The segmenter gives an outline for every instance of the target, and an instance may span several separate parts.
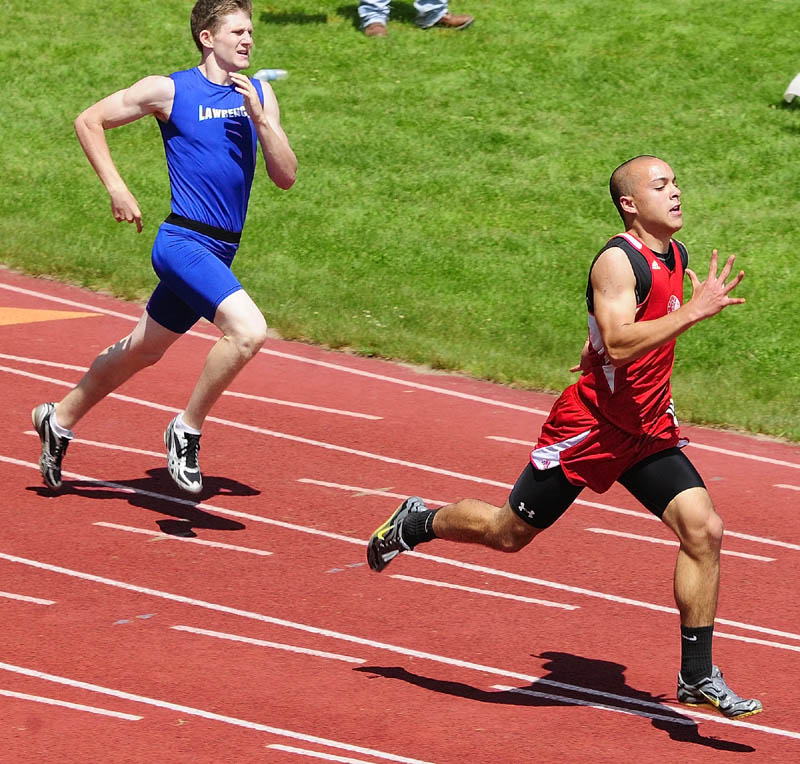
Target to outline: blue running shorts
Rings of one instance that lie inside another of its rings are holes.
[[[212,322],[219,305],[226,297],[243,288],[230,269],[239,244],[221,241],[199,232],[168,223],[162,223],[155,239],[152,251],[152,266],[160,281],[149,299],[146,309],[151,318],[169,330],[181,334],[187,332],[201,316]]]

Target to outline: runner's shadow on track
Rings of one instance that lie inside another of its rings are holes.
[[[614,662],[592,659],[562,652],[546,652],[536,657],[547,660],[541,667],[549,672],[529,686],[506,690],[484,690],[460,682],[439,680],[413,673],[401,667],[360,666],[352,670],[387,678],[400,680],[428,690],[479,702],[506,705],[537,707],[552,707],[600,705],[634,715],[649,718],[654,728],[667,732],[670,738],[678,742],[691,743],[729,752],[751,753],[756,750],[751,746],[717,738],[701,736],[696,722],[673,706],[664,704],[664,698],[630,687],[624,677],[625,666]]]
[[[66,480],[57,494],[41,485],[26,489],[46,497],[73,495],[96,500],[122,500],[133,506],[167,516],[155,521],[162,533],[181,536],[194,536],[193,528],[233,531],[246,529],[245,524],[198,508],[196,504],[214,496],[257,496],[260,491],[232,479],[212,476],[204,476],[203,492],[195,498],[179,491],[171,479],[166,468],[149,469],[147,478],[118,481],[107,481],[134,492],[123,491],[92,481]],[[177,497],[182,503],[173,502]]]

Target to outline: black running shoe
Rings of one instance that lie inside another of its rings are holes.
[[[70,438],[57,436],[53,431],[50,424],[50,418],[55,409],[55,403],[49,402],[41,404],[33,409],[31,413],[33,425],[40,438],[42,449],[39,461],[40,470],[46,485],[54,490],[62,486],[61,473],[61,466],[63,457],[66,453]]]
[[[427,508],[420,497],[410,497],[399,506],[386,522],[381,525],[370,537],[367,548],[367,560],[371,569],[378,572],[384,569],[392,559],[403,551],[408,551],[412,548],[402,539],[402,524],[407,515],[413,512],[425,511]]]
[[[200,493],[202,489],[202,479],[198,462],[200,434],[180,433],[175,428],[177,416],[169,424],[164,434],[164,440],[167,452],[169,474],[177,485],[185,491],[195,494]]]
[[[689,684],[684,681],[679,672],[678,681],[677,698],[679,702],[689,706],[710,705],[728,718],[742,718],[760,713],[763,709],[762,703],[756,699],[745,699],[740,697],[728,687],[719,668],[714,664],[711,676],[705,678],[694,684]]]

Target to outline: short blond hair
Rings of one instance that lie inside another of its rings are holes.
[[[252,17],[252,0],[198,0],[192,9],[190,21],[191,33],[198,49],[202,54],[203,48],[199,35],[202,31],[207,30],[214,32],[218,29],[222,19],[225,15],[242,10]]]

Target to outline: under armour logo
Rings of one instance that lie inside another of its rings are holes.
[[[535,514],[535,509],[526,509],[524,502],[519,502],[518,512],[525,514],[528,518],[533,518]]]

